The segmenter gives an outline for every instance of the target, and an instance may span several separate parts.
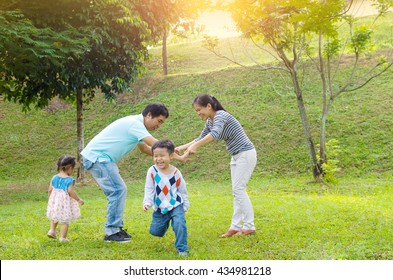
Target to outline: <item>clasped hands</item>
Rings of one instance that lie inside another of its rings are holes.
[[[187,162],[191,160],[189,157],[191,155],[196,153],[197,149],[192,145],[191,145],[187,147],[183,146],[180,146],[175,148],[175,153],[180,156],[179,157],[178,160],[181,162]],[[181,153],[184,151],[184,152],[182,155]]]

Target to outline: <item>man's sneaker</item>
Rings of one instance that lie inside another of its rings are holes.
[[[178,256],[185,257],[189,256],[188,255],[188,252],[186,251],[182,251],[184,252],[178,252]]]
[[[126,230],[123,230],[121,227],[120,229],[120,234],[126,238],[124,239],[131,239],[131,235],[126,232]]]
[[[111,241],[122,243],[126,243],[131,241],[131,238],[128,238],[124,236],[124,233],[123,233],[120,231],[116,233],[111,235],[107,235],[104,237],[104,241],[107,242],[113,242]]]

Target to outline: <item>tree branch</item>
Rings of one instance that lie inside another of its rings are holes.
[[[280,62],[280,61],[272,52],[265,48],[264,48],[257,44],[253,38],[250,38],[251,41],[254,45],[255,46],[261,50],[267,53],[271,56],[276,60],[278,61],[276,62]]]
[[[225,59],[241,67],[248,69],[256,70],[260,70],[264,71],[269,70],[274,70],[287,71],[284,68],[275,66],[265,66],[256,61],[252,58],[249,56],[250,59],[258,66],[257,69],[255,69],[255,67],[248,66],[238,62],[236,60],[224,55],[217,51],[215,47],[214,46],[210,46],[208,47],[204,47],[206,48],[218,57],[221,58]]]
[[[369,77],[368,79],[358,86],[348,90],[346,90],[346,92],[350,92],[355,91],[363,87],[369,83],[369,82],[378,77],[384,73],[391,67],[393,66],[393,62],[391,62],[386,68],[375,74]],[[378,67],[380,65],[378,65],[372,69],[369,73],[371,73],[374,69]]]
[[[356,57],[354,65],[350,76],[346,84],[342,87],[334,94],[333,93],[333,98],[335,98],[341,94],[341,93],[349,91],[346,89],[353,84],[352,82],[356,72],[359,59],[359,55],[357,52],[355,56]]]

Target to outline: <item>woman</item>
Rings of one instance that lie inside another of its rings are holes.
[[[185,154],[195,154],[200,147],[209,143],[215,140],[225,140],[228,152],[232,155],[230,164],[231,168],[232,190],[234,197],[234,209],[231,226],[228,231],[220,237],[230,237],[234,235],[248,235],[256,233],[254,222],[254,214],[252,204],[246,191],[247,184],[256,165],[257,159],[256,151],[254,146],[247,136],[237,119],[227,112],[216,98],[210,95],[202,94],[196,97],[193,103],[193,107],[202,120],[206,121],[205,126],[198,138],[189,143],[180,146],[176,149],[179,154],[182,150],[186,150]]]

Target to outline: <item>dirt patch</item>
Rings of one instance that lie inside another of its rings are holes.
[[[70,106],[68,103],[61,99],[57,97],[55,97],[49,102],[48,106],[43,109],[43,111],[50,113],[53,113],[59,110],[65,110],[69,108]]]
[[[117,103],[121,104],[128,103],[134,104],[139,102],[156,94],[154,90],[154,84],[162,80],[162,75],[158,74],[154,75],[156,76],[151,76],[141,77],[133,84],[131,85],[132,89],[132,92],[126,92],[117,95]]]

